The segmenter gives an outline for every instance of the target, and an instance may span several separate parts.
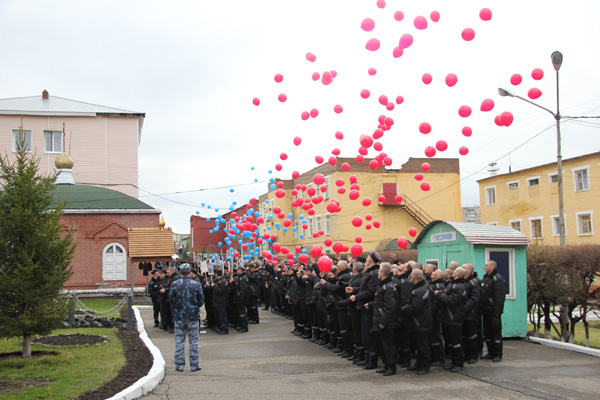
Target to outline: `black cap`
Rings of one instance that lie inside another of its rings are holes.
[[[370,256],[374,263],[379,264],[377,263],[381,262],[381,257],[377,251],[373,251],[375,252],[370,252],[368,255]]]
[[[361,255],[361,256],[356,257],[356,261],[358,262],[365,263],[366,261],[366,257],[365,257]]]

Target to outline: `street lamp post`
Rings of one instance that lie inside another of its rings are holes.
[[[556,72],[556,113],[527,99],[512,93],[509,91],[498,87],[498,93],[505,98],[506,96],[518,98],[550,113],[556,119],[557,145],[557,168],[559,208],[559,226],[560,246],[565,246],[564,211],[563,188],[562,152],[561,149],[561,136],[560,123],[561,117],[559,105],[559,72],[563,59],[563,55],[558,51],[554,51],[551,56],[553,66]]]

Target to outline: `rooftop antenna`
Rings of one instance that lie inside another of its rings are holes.
[[[509,173],[512,173],[511,160],[510,156],[510,152],[508,153],[509,161]]]
[[[491,162],[493,163],[487,164],[489,165],[488,172],[489,172],[491,176],[496,176],[497,173],[499,169],[496,162]]]

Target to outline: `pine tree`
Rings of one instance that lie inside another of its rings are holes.
[[[65,316],[65,300],[59,297],[59,292],[71,274],[70,264],[75,248],[72,232],[66,231],[60,220],[63,212],[64,204],[54,209],[49,208],[52,202],[55,176],[39,176],[39,159],[28,153],[24,141],[20,141],[17,145],[15,162],[11,164],[8,159],[8,155],[0,156],[0,181],[2,190],[0,194],[0,338],[23,337],[23,357],[31,357],[31,342],[34,336],[49,334]]]

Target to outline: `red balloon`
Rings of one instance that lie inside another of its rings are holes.
[[[461,34],[462,38],[466,41],[470,41],[474,39],[475,35],[475,33],[473,29],[469,28],[465,28],[462,32]]]
[[[424,181],[423,181],[420,186],[421,190],[425,191],[429,191],[430,189],[430,184],[428,182]]]
[[[363,89],[360,94],[363,99],[366,99],[370,97],[370,93],[369,90],[365,89]]]
[[[371,136],[362,134],[360,137],[360,143],[362,147],[366,148],[370,148],[373,144],[373,139]]]
[[[356,243],[352,245],[351,249],[351,253],[354,258],[358,257],[362,254],[363,250],[362,246],[360,244]]]
[[[425,155],[430,158],[435,156],[436,152],[436,149],[434,147],[430,146],[428,146],[425,150]]]
[[[468,150],[469,151],[467,147],[465,146],[463,146],[459,148],[459,153],[464,156],[464,155],[468,154]]]
[[[296,145],[297,146],[301,144],[301,138],[299,137],[295,137],[293,140],[294,145]]]
[[[336,156],[339,156],[340,154],[340,150],[337,148],[336,148],[332,150],[332,154]]]
[[[339,140],[343,140],[344,137],[342,132],[339,131],[335,133],[335,138]]]
[[[288,158],[288,155],[285,153],[281,153],[280,155],[280,159],[284,161]]]
[[[306,59],[311,62],[317,61],[316,60],[316,56],[310,52],[306,54]]]
[[[308,255],[304,254],[300,254],[299,257],[299,261],[304,264],[306,264],[308,260]]]
[[[278,189],[275,193],[276,197],[279,198],[283,198],[285,195],[285,191],[281,189]]]
[[[458,80],[456,75],[452,73],[449,73],[445,78],[445,82],[447,86],[452,87],[457,83],[457,79]]]
[[[440,13],[437,11],[433,11],[432,13],[431,11],[430,17],[433,22],[438,22],[440,18]]]
[[[283,93],[278,96],[278,100],[281,102],[285,102],[287,100],[287,96]]]
[[[343,111],[343,107],[339,104],[334,106],[334,112],[338,114],[342,112]]]
[[[326,238],[328,239],[325,239],[324,244],[328,247],[330,247],[332,244],[332,240],[330,238]]]
[[[414,25],[416,29],[422,30],[426,29],[428,25],[427,19],[425,17],[421,16],[417,16],[414,20]]]
[[[386,106],[386,108],[388,111],[392,111],[395,107],[394,103],[390,102],[388,102]]]
[[[305,121],[306,119],[307,121],[310,116],[309,112],[305,111],[304,110],[301,114],[301,119]]]
[[[522,76],[519,74],[513,74],[511,77],[510,81],[512,85],[516,86],[520,84],[522,81]]]
[[[364,156],[363,156],[359,154],[359,155],[356,156],[356,158],[357,162],[362,163],[364,160]]]
[[[505,111],[507,112],[503,112],[500,116],[500,121],[502,124],[502,125],[507,127],[511,125],[513,121],[513,115],[511,112]]]
[[[368,73],[370,76],[374,76],[377,72],[378,71],[374,68],[369,68],[368,71]]]
[[[403,96],[397,96],[396,99],[396,104],[398,104],[398,105],[403,103],[404,99]]]
[[[417,231],[414,227],[409,229],[409,235],[413,237],[415,237],[417,235]]]
[[[397,245],[402,249],[407,249],[408,245],[408,240],[404,237],[400,237],[397,241]]]
[[[348,171],[350,170],[350,166],[349,163],[345,162],[342,164],[342,168],[344,171]]]
[[[335,253],[339,254],[343,249],[343,244],[341,242],[337,241],[333,244],[332,248]]]
[[[402,35],[399,41],[399,48],[404,49],[408,48],[409,47],[413,44],[413,37],[412,35],[407,33],[407,34]]]
[[[325,255],[319,258],[318,262],[319,270],[322,272],[329,273],[331,270],[332,265],[332,261],[330,257],[329,257]]]
[[[375,139],[378,139],[382,137],[384,133],[384,131],[383,130],[378,128],[378,129],[375,130],[372,136],[374,140]]]
[[[466,105],[464,105],[459,108],[458,112],[461,117],[466,118],[470,116],[472,111],[470,107]]]
[[[532,72],[531,75],[534,80],[540,80],[543,78],[544,74],[543,70],[539,68],[535,68]]]
[[[491,111],[494,107],[494,101],[491,99],[486,99],[482,101],[480,108],[481,111],[486,112]]]
[[[291,221],[290,219],[286,219],[284,222],[284,226],[287,227],[291,226]]]
[[[323,157],[319,156],[315,156],[315,160],[318,164],[322,164],[324,160]]]
[[[318,174],[318,173],[313,176],[313,182],[318,185],[323,185],[321,184],[325,183],[325,178],[322,174]]]
[[[300,175],[298,171],[293,171],[292,174],[292,178],[294,179],[298,179]]]
[[[336,203],[332,202],[330,202],[329,204],[328,202],[327,208],[326,206],[327,211],[331,213],[335,213],[337,210],[338,209],[338,205]]]
[[[401,11],[396,11],[394,14],[394,19],[397,21],[402,21],[404,18],[404,13]]]
[[[537,88],[533,88],[528,91],[528,97],[531,99],[538,99],[542,94],[541,90]]]
[[[276,214],[276,215],[281,213],[281,208],[277,206],[275,206],[273,210],[273,213]]]
[[[440,141],[437,141],[435,146],[437,150],[442,152],[446,150],[447,150],[448,146],[447,142],[443,140],[438,140]]]
[[[368,150],[365,148],[361,146],[358,151],[360,155],[364,155],[363,156],[368,154]]]
[[[357,243],[361,243],[362,241],[362,237],[359,235],[358,234],[355,238],[355,242]]]
[[[379,195],[378,197],[378,201],[382,203],[385,202],[386,199],[384,195]]]
[[[252,101],[255,106],[258,106],[260,103],[260,99],[256,97],[252,100]]]
[[[500,115],[496,115],[498,116],[495,116],[494,121],[497,126],[503,126],[500,119]]]
[[[482,8],[479,14],[480,18],[484,21],[488,21],[491,20],[492,16],[492,11],[488,8]]]
[[[317,109],[313,108],[310,112],[310,115],[312,118],[316,118],[317,117],[319,113]]]
[[[470,127],[466,126],[462,128],[462,134],[467,137],[470,137],[472,134],[472,129]]]
[[[318,72],[314,72],[312,75],[312,80],[315,81],[319,80],[320,78],[320,73]]]
[[[398,58],[402,56],[403,54],[403,49],[399,47],[394,47],[392,53],[392,54],[394,58]]]
[[[371,200],[368,198],[364,198],[362,204],[364,206],[369,206],[371,204]]]
[[[380,104],[385,106],[388,102],[388,100],[387,96],[383,95],[381,95],[378,100]]]
[[[414,178],[416,179],[414,180],[421,181],[424,177],[422,173],[417,173],[418,174],[415,174]]]
[[[374,150],[378,151],[382,151],[383,147],[383,145],[379,142],[375,142],[373,146]]]
[[[281,164],[277,164],[276,163],[275,168],[277,171],[281,171],[282,170],[282,166]]]
[[[374,222],[373,220],[373,225],[375,228],[379,228],[381,225],[380,221],[376,220]]]
[[[369,166],[371,170],[373,170],[377,168],[378,166],[378,162],[376,160],[372,160],[369,162]]]
[[[429,134],[431,131],[431,126],[429,123],[425,122],[424,122],[419,125],[419,131],[424,134]]]
[[[395,202],[397,203],[401,203],[403,200],[403,196],[401,195],[396,195],[395,198]]]
[[[357,216],[352,219],[352,225],[356,227],[360,227],[362,225],[363,221],[361,217]]]
[[[333,80],[333,78],[331,72],[327,71],[325,71],[324,73],[323,71],[321,82],[325,85],[326,85],[330,84]]]
[[[274,76],[275,83],[276,82],[278,83],[282,82],[283,78],[283,76],[279,73]]]
[[[272,246],[273,251],[277,253],[279,253],[281,249],[281,247],[279,243],[278,242],[274,242]]]
[[[311,255],[315,258],[321,256],[322,252],[322,248],[320,245],[316,245],[311,248]]]
[[[423,163],[421,167],[422,171],[427,172],[430,170],[430,164],[425,162],[426,163]]]
[[[376,4],[378,8],[382,9],[385,8],[386,4],[385,0],[377,0]]]
[[[355,175],[351,175],[349,178],[350,183],[352,184],[357,183],[357,177]]]
[[[334,166],[337,162],[337,158],[334,156],[330,156],[332,157],[329,157],[328,161],[330,165]]]
[[[368,40],[365,46],[366,49],[370,51],[377,51],[380,47],[380,41],[376,38],[372,38]]]
[[[357,190],[351,190],[349,194],[349,198],[352,200],[355,200],[359,198],[359,191]]]
[[[373,19],[369,18],[365,18],[362,22],[361,24],[361,28],[365,31],[369,32],[373,30],[375,26],[375,22]]]
[[[432,82],[432,75],[428,73],[424,73],[426,74],[423,74],[422,79],[423,83],[428,85],[429,84]]]

